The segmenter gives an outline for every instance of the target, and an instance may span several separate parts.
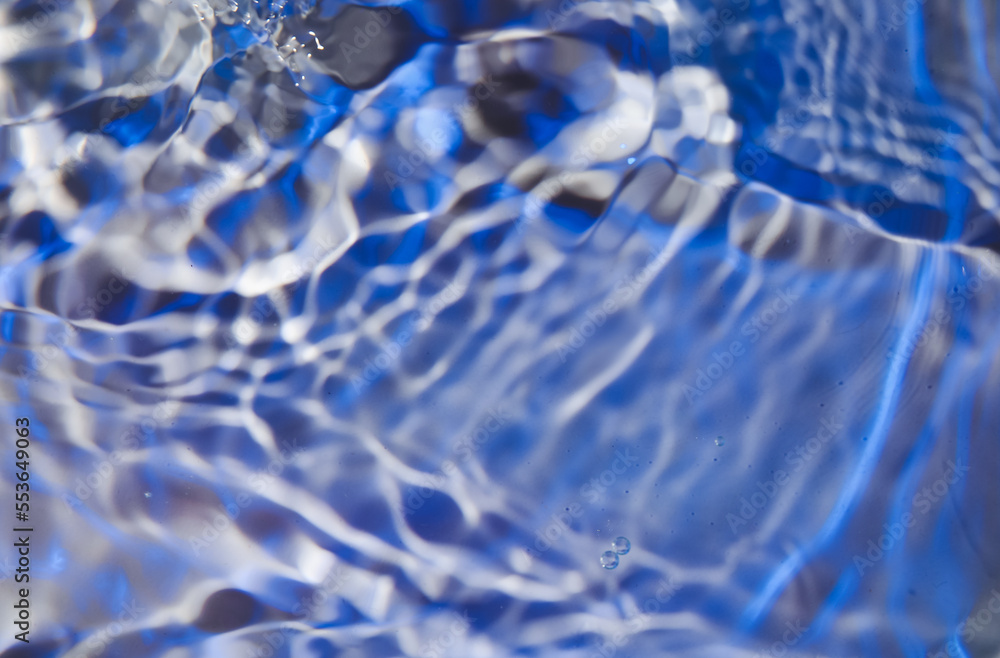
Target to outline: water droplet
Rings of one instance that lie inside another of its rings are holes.
[[[625,537],[619,536],[612,543],[613,550],[619,555],[624,555],[629,553],[631,546],[630,540]]]
[[[600,563],[602,567],[609,570],[614,569],[618,566],[619,562],[618,554],[613,551],[605,551],[600,558]]]
[[[719,436],[715,441],[715,444],[720,447],[725,445],[725,441],[723,437]]]

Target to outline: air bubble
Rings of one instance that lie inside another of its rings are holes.
[[[619,555],[624,555],[629,553],[631,546],[630,540],[625,537],[619,536],[612,543],[612,549]]]
[[[603,568],[610,570],[615,569],[619,563],[619,559],[618,554],[613,551],[605,551],[600,558],[600,563]]]
[[[719,436],[715,441],[715,445],[721,447],[725,445],[725,441],[723,437]]]

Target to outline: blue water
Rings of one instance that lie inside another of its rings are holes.
[[[0,646],[5,656],[210,657],[892,657],[1000,657],[1000,443],[1000,13],[995,2],[907,2],[513,0],[387,3],[298,0],[8,0],[0,5],[0,380],[3,443]],[[20,578],[18,542],[30,521],[30,580]],[[15,518],[14,492],[30,492],[30,520]],[[23,598],[30,608],[29,634],[15,624]]]

